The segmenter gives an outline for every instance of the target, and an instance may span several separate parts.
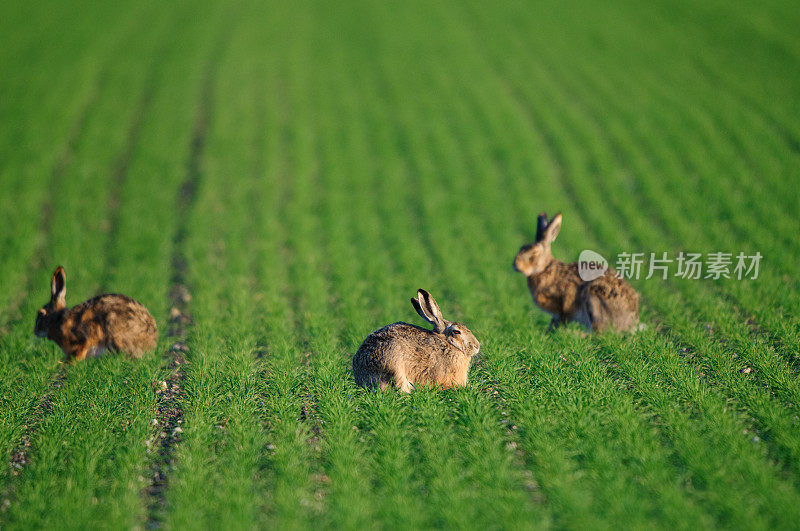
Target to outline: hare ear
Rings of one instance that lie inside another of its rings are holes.
[[[425,312],[425,317],[433,326],[434,332],[441,333],[444,331],[447,326],[447,322],[443,317],[438,305],[431,295],[426,291],[422,289],[418,289],[418,298],[421,309]]]
[[[420,302],[417,298],[412,297],[411,300],[412,305],[417,313],[425,320],[431,324],[435,324],[427,315],[423,309]]]
[[[51,301],[58,309],[65,306],[66,283],[65,272],[63,268],[59,266],[54,273],[51,280]]]
[[[545,229],[547,228],[548,222],[547,216],[545,212],[543,212],[537,217],[537,222],[536,241],[537,243],[541,241],[543,237]]]
[[[562,217],[560,213],[558,213],[551,219],[546,228],[543,232],[543,241],[548,245],[552,243],[556,238],[560,230],[561,226]]]

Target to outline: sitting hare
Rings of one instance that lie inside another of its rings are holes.
[[[59,345],[68,358],[77,361],[83,360],[87,355],[91,356],[100,355],[106,350],[125,352],[139,358],[144,352],[155,348],[158,337],[155,320],[145,307],[138,302],[124,295],[118,294],[108,294],[100,295],[71,308],[67,309],[65,299],[65,273],[63,267],[58,267],[54,273],[51,282],[51,301],[38,311],[34,331],[36,336],[50,339]]]
[[[404,392],[410,393],[415,385],[441,386],[445,388],[466,385],[470,360],[479,352],[480,344],[473,334],[463,325],[445,320],[436,302],[427,291],[420,289],[417,297],[410,300],[419,315],[433,326],[432,330],[401,322],[388,325],[369,334],[353,357],[353,371],[356,384],[372,388],[379,387],[383,389],[393,381],[395,386]]]
[[[570,321],[577,321],[595,332],[610,329],[618,331],[634,331],[638,326],[638,295],[632,287],[613,270],[609,269],[601,276],[593,280],[585,281],[581,279],[577,263],[565,263],[555,259],[551,253],[551,245],[560,230],[562,218],[560,212],[549,221],[544,213],[538,217],[536,242],[522,247],[514,259],[514,269],[527,277],[528,286],[535,304],[553,317],[548,331]]]

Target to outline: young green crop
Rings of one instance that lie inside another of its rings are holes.
[[[0,213],[6,223],[0,244],[0,436],[6,466],[0,472],[0,523],[3,527],[460,528],[638,527],[792,527],[800,514],[798,319],[796,185],[800,127],[797,123],[797,14],[786,1],[751,6],[657,2],[645,9],[633,4],[473,2],[383,4],[365,1],[264,4],[247,1],[232,6],[219,3],[0,7],[0,116],[16,126],[0,130]],[[519,245],[530,242],[539,211],[564,212],[564,225],[553,251],[568,262],[587,248],[613,259],[620,252],[762,252],[758,281],[636,280],[645,329],[632,336],[584,336],[575,325],[547,335],[548,317],[532,304],[523,278],[509,267]],[[466,389],[417,389],[410,395],[356,388],[350,373],[352,355],[369,331],[399,320],[423,325],[408,302],[418,287],[431,291],[448,319],[464,322],[483,344]],[[158,350],[138,361],[115,355],[62,367],[56,345],[32,338],[31,325],[56,262],[67,267],[70,304],[107,290],[130,294],[152,310],[162,335]],[[168,333],[176,283],[188,287],[185,364],[176,369]],[[159,438],[166,404],[183,418],[175,437]],[[182,393],[165,399],[161,383],[177,376]]]

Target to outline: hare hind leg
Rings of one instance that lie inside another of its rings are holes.
[[[631,312],[621,300],[617,299],[604,299],[593,295],[588,298],[586,306],[586,310],[593,330],[599,332],[609,330],[617,332],[631,332],[635,331],[638,325],[638,317],[637,313]]]

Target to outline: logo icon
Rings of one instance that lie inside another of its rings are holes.
[[[608,270],[608,263],[604,257],[597,253],[591,250],[584,250],[579,254],[578,266],[579,276],[583,281],[588,282],[600,277]]]

